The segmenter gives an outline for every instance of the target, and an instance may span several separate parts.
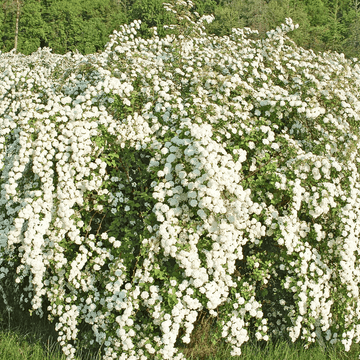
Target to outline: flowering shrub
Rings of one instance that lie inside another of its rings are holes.
[[[250,39],[257,35],[249,29],[234,29],[230,37],[220,38],[203,34],[201,23],[213,19],[205,16],[197,22],[192,21],[191,3],[180,2],[166,5],[167,9],[178,13],[182,31],[173,26],[165,38],[159,40],[154,27],[154,37],[147,41],[137,37],[138,21],[115,31],[102,54],[83,56],[79,54],[53,55],[49,49],[39,50],[30,56],[1,54],[0,101],[0,285],[1,299],[11,312],[10,298],[23,309],[54,321],[64,353],[72,360],[78,344],[102,345],[103,359],[184,359],[177,349],[181,342],[188,343],[200,311],[217,318],[213,338],[225,338],[232,346],[232,355],[241,354],[241,346],[252,336],[266,341],[273,336],[288,336],[293,342],[300,338],[309,345],[317,340],[322,344],[341,341],[347,352],[352,343],[360,341],[359,262],[360,221],[358,131],[360,70],[356,62],[336,53],[317,54],[297,47],[285,34],[296,28],[288,18],[282,27],[269,32],[266,40]]]

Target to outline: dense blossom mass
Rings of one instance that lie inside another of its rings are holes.
[[[79,344],[102,345],[103,359],[148,359],[154,354],[163,359],[185,359],[178,349],[180,343],[190,343],[193,326],[202,311],[215,318],[214,335],[232,344],[232,355],[239,355],[243,344],[253,335],[260,340],[279,335],[311,342],[342,342],[347,352],[353,341],[360,342],[359,259],[360,210],[358,137],[360,69],[356,59],[349,60],[336,53],[316,54],[298,47],[285,35],[296,28],[290,18],[281,27],[269,32],[267,40],[258,40],[250,29],[234,29],[230,37],[205,36],[200,27],[202,21],[211,21],[212,17],[203,17],[195,24],[189,14],[181,18],[189,20],[191,36],[170,34],[160,40],[156,33],[150,41],[136,37],[139,20],[114,32],[103,53],[94,55],[69,54],[59,56],[44,48],[29,56],[0,54],[0,298],[11,309],[11,299],[22,308],[53,320],[64,352],[71,360]],[[187,4],[180,1],[176,10]]]

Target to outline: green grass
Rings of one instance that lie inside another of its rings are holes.
[[[17,312],[9,316],[5,309],[0,308],[0,360],[65,360],[66,356],[62,353],[61,348],[57,342],[57,334],[54,328],[54,325],[49,323],[45,317],[42,319],[35,315],[31,316],[25,312]],[[80,360],[95,360],[100,359],[83,350],[78,358]]]
[[[254,360],[331,360],[359,360],[360,344],[353,344],[349,353],[341,349],[341,345],[331,346],[325,350],[315,344],[306,350],[300,343],[292,344],[283,340],[260,344],[259,342],[251,341],[243,345],[241,356],[232,357],[230,354],[231,348],[221,340],[217,343],[212,343],[209,338],[211,331],[210,321],[203,317],[196,322],[190,345],[181,347],[181,351],[191,360],[235,360],[239,359]],[[40,319],[34,315],[30,317],[28,313],[19,313],[8,316],[4,309],[0,309],[0,360],[65,360],[66,356],[62,354],[60,347],[57,343],[57,335],[52,325],[45,319]],[[101,358],[82,348],[76,358],[80,360],[97,360]]]

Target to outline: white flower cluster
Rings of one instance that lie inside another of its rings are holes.
[[[266,40],[249,40],[251,29],[234,29],[229,39],[203,35],[180,42],[170,36],[146,40],[136,36],[140,20],[113,32],[103,54],[84,56],[79,54],[53,55],[48,48],[30,55],[0,54],[0,290],[5,305],[11,303],[6,280],[14,276],[12,296],[22,307],[55,320],[61,346],[68,359],[74,359],[75,344],[102,345],[104,359],[146,359],[157,353],[164,359],[185,359],[175,346],[177,339],[188,344],[200,312],[209,311],[222,329],[216,334],[232,344],[232,355],[241,355],[241,345],[253,335],[259,340],[288,335],[292,341],[342,343],[348,352],[353,341],[360,342],[359,259],[360,250],[359,125],[360,67],[337,53],[316,54],[297,47],[285,34],[297,28],[289,18],[284,26],[269,32]],[[192,6],[191,2],[180,1],[177,6]],[[206,18],[192,24],[199,29]],[[80,323],[91,325],[80,332]],[[165,4],[172,12],[177,7]],[[44,299],[51,304],[46,309]]]

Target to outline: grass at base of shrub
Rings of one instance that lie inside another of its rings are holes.
[[[309,349],[305,349],[299,342],[293,344],[282,339],[272,342],[260,342],[251,340],[242,346],[242,356],[230,356],[231,347],[221,339],[213,343],[210,336],[212,319],[200,316],[193,331],[190,344],[186,345],[182,344],[178,349],[190,360],[235,360],[239,359],[254,360],[272,360],[276,359],[287,360],[359,360],[360,344],[353,344],[350,351],[346,353],[340,344],[329,346],[325,351],[317,344],[312,345]],[[66,358],[57,342],[57,335],[53,324],[49,323],[45,317],[41,319],[35,315],[31,316],[27,313],[19,312],[13,314],[9,317],[6,311],[0,308],[0,360],[65,360]],[[93,354],[85,349],[80,349],[76,357],[77,360],[100,360],[100,357]]]
[[[57,340],[58,335],[54,328],[54,324],[50,323],[44,316],[42,319],[35,315],[30,316],[30,313],[18,311],[13,313],[9,316],[7,312],[0,308],[0,360],[65,360],[66,356],[62,353],[61,348]],[[85,350],[80,350],[76,360],[100,360],[100,357],[97,357]]]
[[[353,343],[349,352],[345,352],[341,343],[330,345],[324,350],[317,344],[313,344],[306,350],[301,342],[292,343],[282,338],[266,342],[253,339],[244,344],[241,348],[242,352],[241,356],[230,356],[231,346],[222,339],[217,343],[211,343],[211,319],[202,318],[194,328],[190,344],[185,348],[179,350],[186,355],[188,360],[246,360],[275,360],[273,359],[289,360],[359,360],[360,348],[360,344]]]

